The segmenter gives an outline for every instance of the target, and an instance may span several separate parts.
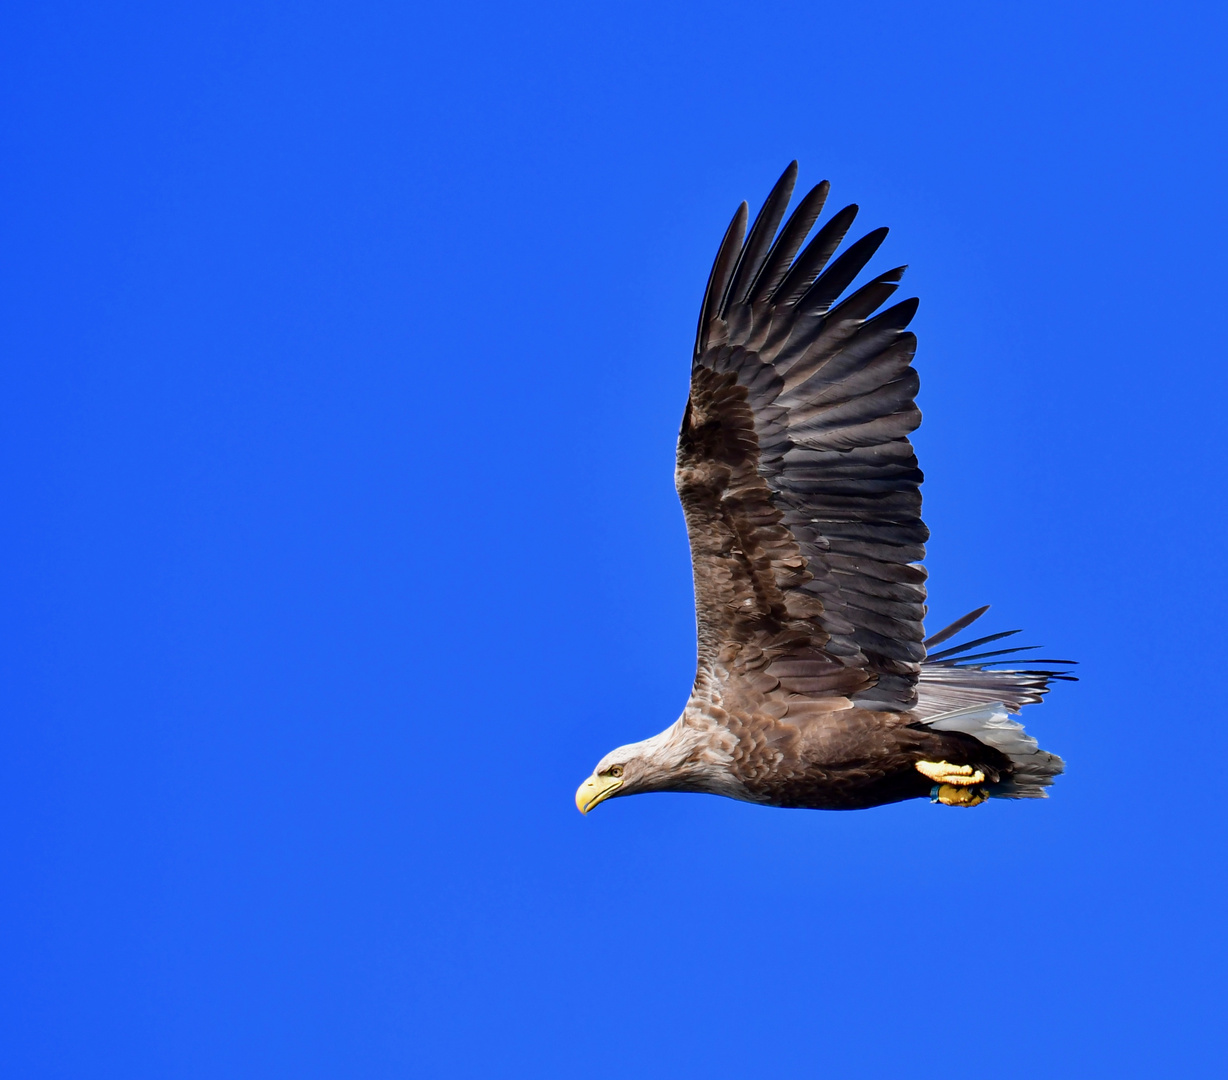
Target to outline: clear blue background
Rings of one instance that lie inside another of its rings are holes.
[[[1224,779],[1225,19],[1222,5],[1169,3],[283,4],[14,3],[0,19],[3,311],[0,321],[0,680],[0,1074],[13,1078],[668,1077],[987,1075],[1003,1078],[1213,1074],[1225,1057]],[[695,663],[688,554],[671,468],[697,308],[717,241],[739,200],[759,202],[793,156],[807,185],[829,177],[833,206],[861,203],[860,227],[894,226],[875,268],[911,263],[905,294],[918,294],[932,626],[991,601],[990,623],[1082,661],[1082,680],[1028,713],[1029,728],[1070,764],[1050,801],[957,812],[919,802],[849,815],[769,810],[694,795],[625,799],[581,819],[571,793],[603,753],[671,723],[684,703]]]

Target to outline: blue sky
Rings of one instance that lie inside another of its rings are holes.
[[[1225,990],[1223,740],[1225,461],[1223,7],[1153,3],[405,5],[15,3],[0,18],[0,502],[0,1074],[23,1078],[801,1076],[897,1077],[950,1067],[1011,1078],[1206,1074],[1223,1063]],[[932,626],[989,602],[986,631],[1012,628],[1083,666],[1026,722],[1069,766],[1049,802],[955,811],[918,802],[849,815],[769,810],[706,797],[666,795],[616,801],[581,819],[573,790],[607,749],[664,728],[683,706],[695,663],[688,554],[670,469],[698,304],[717,241],[740,199],[757,204],[794,156],[805,184],[831,180],[833,206],[861,203],[860,226],[894,228],[872,269],[910,263],[904,295],[917,295]]]

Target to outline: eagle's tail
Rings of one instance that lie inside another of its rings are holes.
[[[1047,798],[1045,790],[1065,768],[1061,758],[1040,748],[1036,739],[1027,734],[1022,725],[1010,716],[1005,705],[998,702],[956,710],[930,718],[925,724],[935,730],[963,732],[1006,755],[1015,766],[1011,777],[989,787],[990,796],[1002,798]]]
[[[1037,647],[1018,647],[975,653],[970,651],[1020,632],[1012,630],[989,635],[928,655],[919,672],[915,713],[920,721],[933,729],[961,731],[1006,754],[1016,766],[1012,777],[989,788],[992,796],[1010,798],[1045,797],[1045,789],[1064,768],[1061,758],[1040,749],[1036,742],[1010,714],[1019,712],[1024,705],[1038,703],[1053,681],[1076,681],[1065,667],[1076,662],[1066,660],[1029,660],[1029,669],[1001,669],[1001,665],[1021,662],[1019,654]],[[983,606],[926,640],[927,650],[959,633],[988,610]],[[1061,665],[1058,669],[1035,665]]]

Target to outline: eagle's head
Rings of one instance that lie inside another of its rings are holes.
[[[625,787],[630,779],[627,773],[628,766],[634,759],[637,767],[641,763],[629,753],[634,747],[622,747],[603,758],[590,777],[585,780],[577,790],[575,798],[577,808],[585,814],[599,803],[616,795],[631,794],[630,790]],[[633,775],[643,770],[633,766]]]
[[[697,791],[714,790],[707,777],[717,764],[701,732],[683,718],[666,730],[648,739],[617,748],[603,757],[589,778],[582,783],[576,793],[576,807],[584,814],[608,798],[654,791]]]

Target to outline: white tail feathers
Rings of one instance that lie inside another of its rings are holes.
[[[924,724],[937,730],[954,731],[968,734],[1010,758],[1015,767],[1012,777],[990,787],[990,795],[1002,798],[1047,798],[1045,790],[1065,768],[1061,758],[1040,749],[1037,740],[1027,734],[1023,726],[1009,715],[1006,704],[994,702],[950,711],[924,719]]]

